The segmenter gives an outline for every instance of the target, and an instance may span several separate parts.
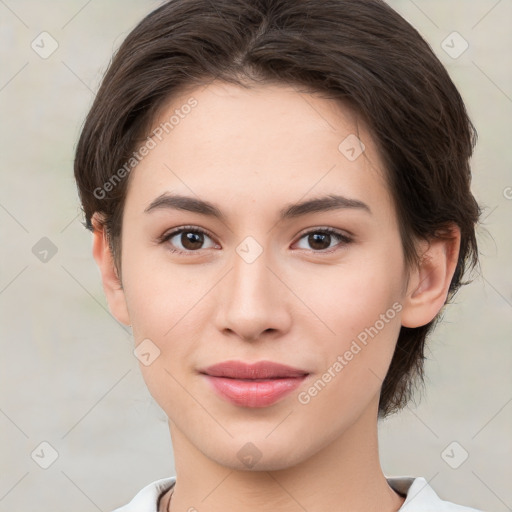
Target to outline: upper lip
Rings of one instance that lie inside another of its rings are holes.
[[[301,377],[307,375],[307,371],[278,363],[269,361],[261,361],[254,363],[247,363],[240,361],[225,361],[200,370],[201,373],[216,377],[222,377],[238,379],[263,379],[293,377]]]

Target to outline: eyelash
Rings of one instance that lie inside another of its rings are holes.
[[[321,254],[330,254],[341,248],[342,246],[347,245],[352,242],[351,238],[345,234],[333,228],[326,227],[324,228],[316,228],[303,233],[301,235],[298,240],[299,241],[305,237],[313,233],[319,233],[333,235],[339,239],[340,243],[332,249],[327,250],[315,250],[311,249],[310,252]],[[184,226],[164,234],[158,239],[158,243],[162,244],[167,242],[178,234],[185,232],[199,233],[207,236],[212,239],[214,238],[206,231],[196,226]],[[180,249],[172,249],[171,247],[170,252],[174,254],[190,255],[201,251],[201,249],[194,251],[190,250],[184,251]]]

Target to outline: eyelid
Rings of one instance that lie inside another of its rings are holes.
[[[311,228],[307,228],[298,235],[298,239],[299,239],[310,233],[322,232],[326,232],[330,234],[334,234],[348,240],[352,240],[355,236],[348,232],[348,231],[328,226],[315,226]]]
[[[296,241],[294,244],[298,242],[307,235],[314,233],[327,233],[335,236],[339,238],[340,242],[336,245],[329,249],[322,250],[304,249],[311,253],[322,255],[323,254],[330,254],[338,251],[342,247],[348,245],[354,241],[354,237],[350,234],[339,229],[327,226],[315,226],[315,227],[307,229],[299,234]]]
[[[183,225],[169,230],[165,232],[157,238],[157,243],[165,243],[176,235],[184,231],[197,232],[206,235],[214,241],[215,241],[215,237],[208,231],[198,226],[192,225]],[[176,252],[185,252],[189,253],[198,252],[200,251],[188,251],[176,250]]]
[[[314,226],[303,231],[297,236],[296,241],[291,245],[294,245],[307,235],[314,233],[327,233],[335,236],[339,238],[340,242],[332,248],[323,250],[303,249],[315,254],[328,254],[338,251],[339,246],[343,246],[353,242],[353,235],[350,234],[339,229],[326,226]],[[185,231],[200,233],[205,235],[212,239],[217,244],[215,237],[206,230],[198,226],[190,225],[185,225],[177,227],[165,232],[164,234],[157,238],[157,242],[160,244],[167,242],[176,235]],[[195,251],[189,250],[185,251],[180,249],[172,249],[171,253],[188,254],[200,253],[204,249],[199,249]]]

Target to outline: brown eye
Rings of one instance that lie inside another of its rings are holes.
[[[327,250],[333,247],[346,245],[351,242],[351,239],[347,236],[340,232],[331,228],[323,228],[312,230],[302,235],[300,240],[305,239],[309,246],[305,249],[310,249],[316,252],[334,252]],[[337,239],[339,243],[333,246],[330,244]]]
[[[208,247],[204,247],[205,239],[211,239],[207,233],[201,229],[195,227],[193,228],[183,227],[166,234],[161,240],[162,243],[168,243],[171,247],[171,252],[183,253],[192,252],[196,252],[202,249],[208,248]],[[215,247],[214,243],[210,247]]]
[[[331,241],[331,235],[327,233],[313,233],[308,235],[308,242],[313,249],[320,250],[328,249],[330,245]]]
[[[185,249],[190,250],[196,250],[201,248],[201,246],[204,242],[204,234],[200,233],[188,231],[183,231],[180,235],[180,242]]]

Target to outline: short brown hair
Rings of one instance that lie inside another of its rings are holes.
[[[449,225],[454,222],[462,231],[458,262],[449,290],[447,303],[460,286],[468,265],[473,268],[479,261],[474,227],[480,215],[480,209],[470,190],[471,173],[469,162],[477,136],[460,95],[445,69],[424,40],[414,28],[384,2],[377,0],[171,0],[147,15],[126,38],[114,56],[84,125],[77,147],[74,171],[85,216],[85,225],[92,230],[91,218],[94,212],[101,212],[119,275],[121,270],[120,241],[124,201],[129,179],[120,180],[105,193],[104,186],[132,155],[137,141],[146,136],[158,112],[171,97],[185,87],[204,85],[215,79],[242,85],[275,82],[305,87],[350,104],[363,118],[379,148],[398,215],[405,258],[408,264],[418,261],[413,240],[444,236]],[[378,414],[383,417],[405,406],[418,382],[422,382],[425,339],[440,315],[428,324],[417,328],[401,328],[393,358],[382,386]]]

